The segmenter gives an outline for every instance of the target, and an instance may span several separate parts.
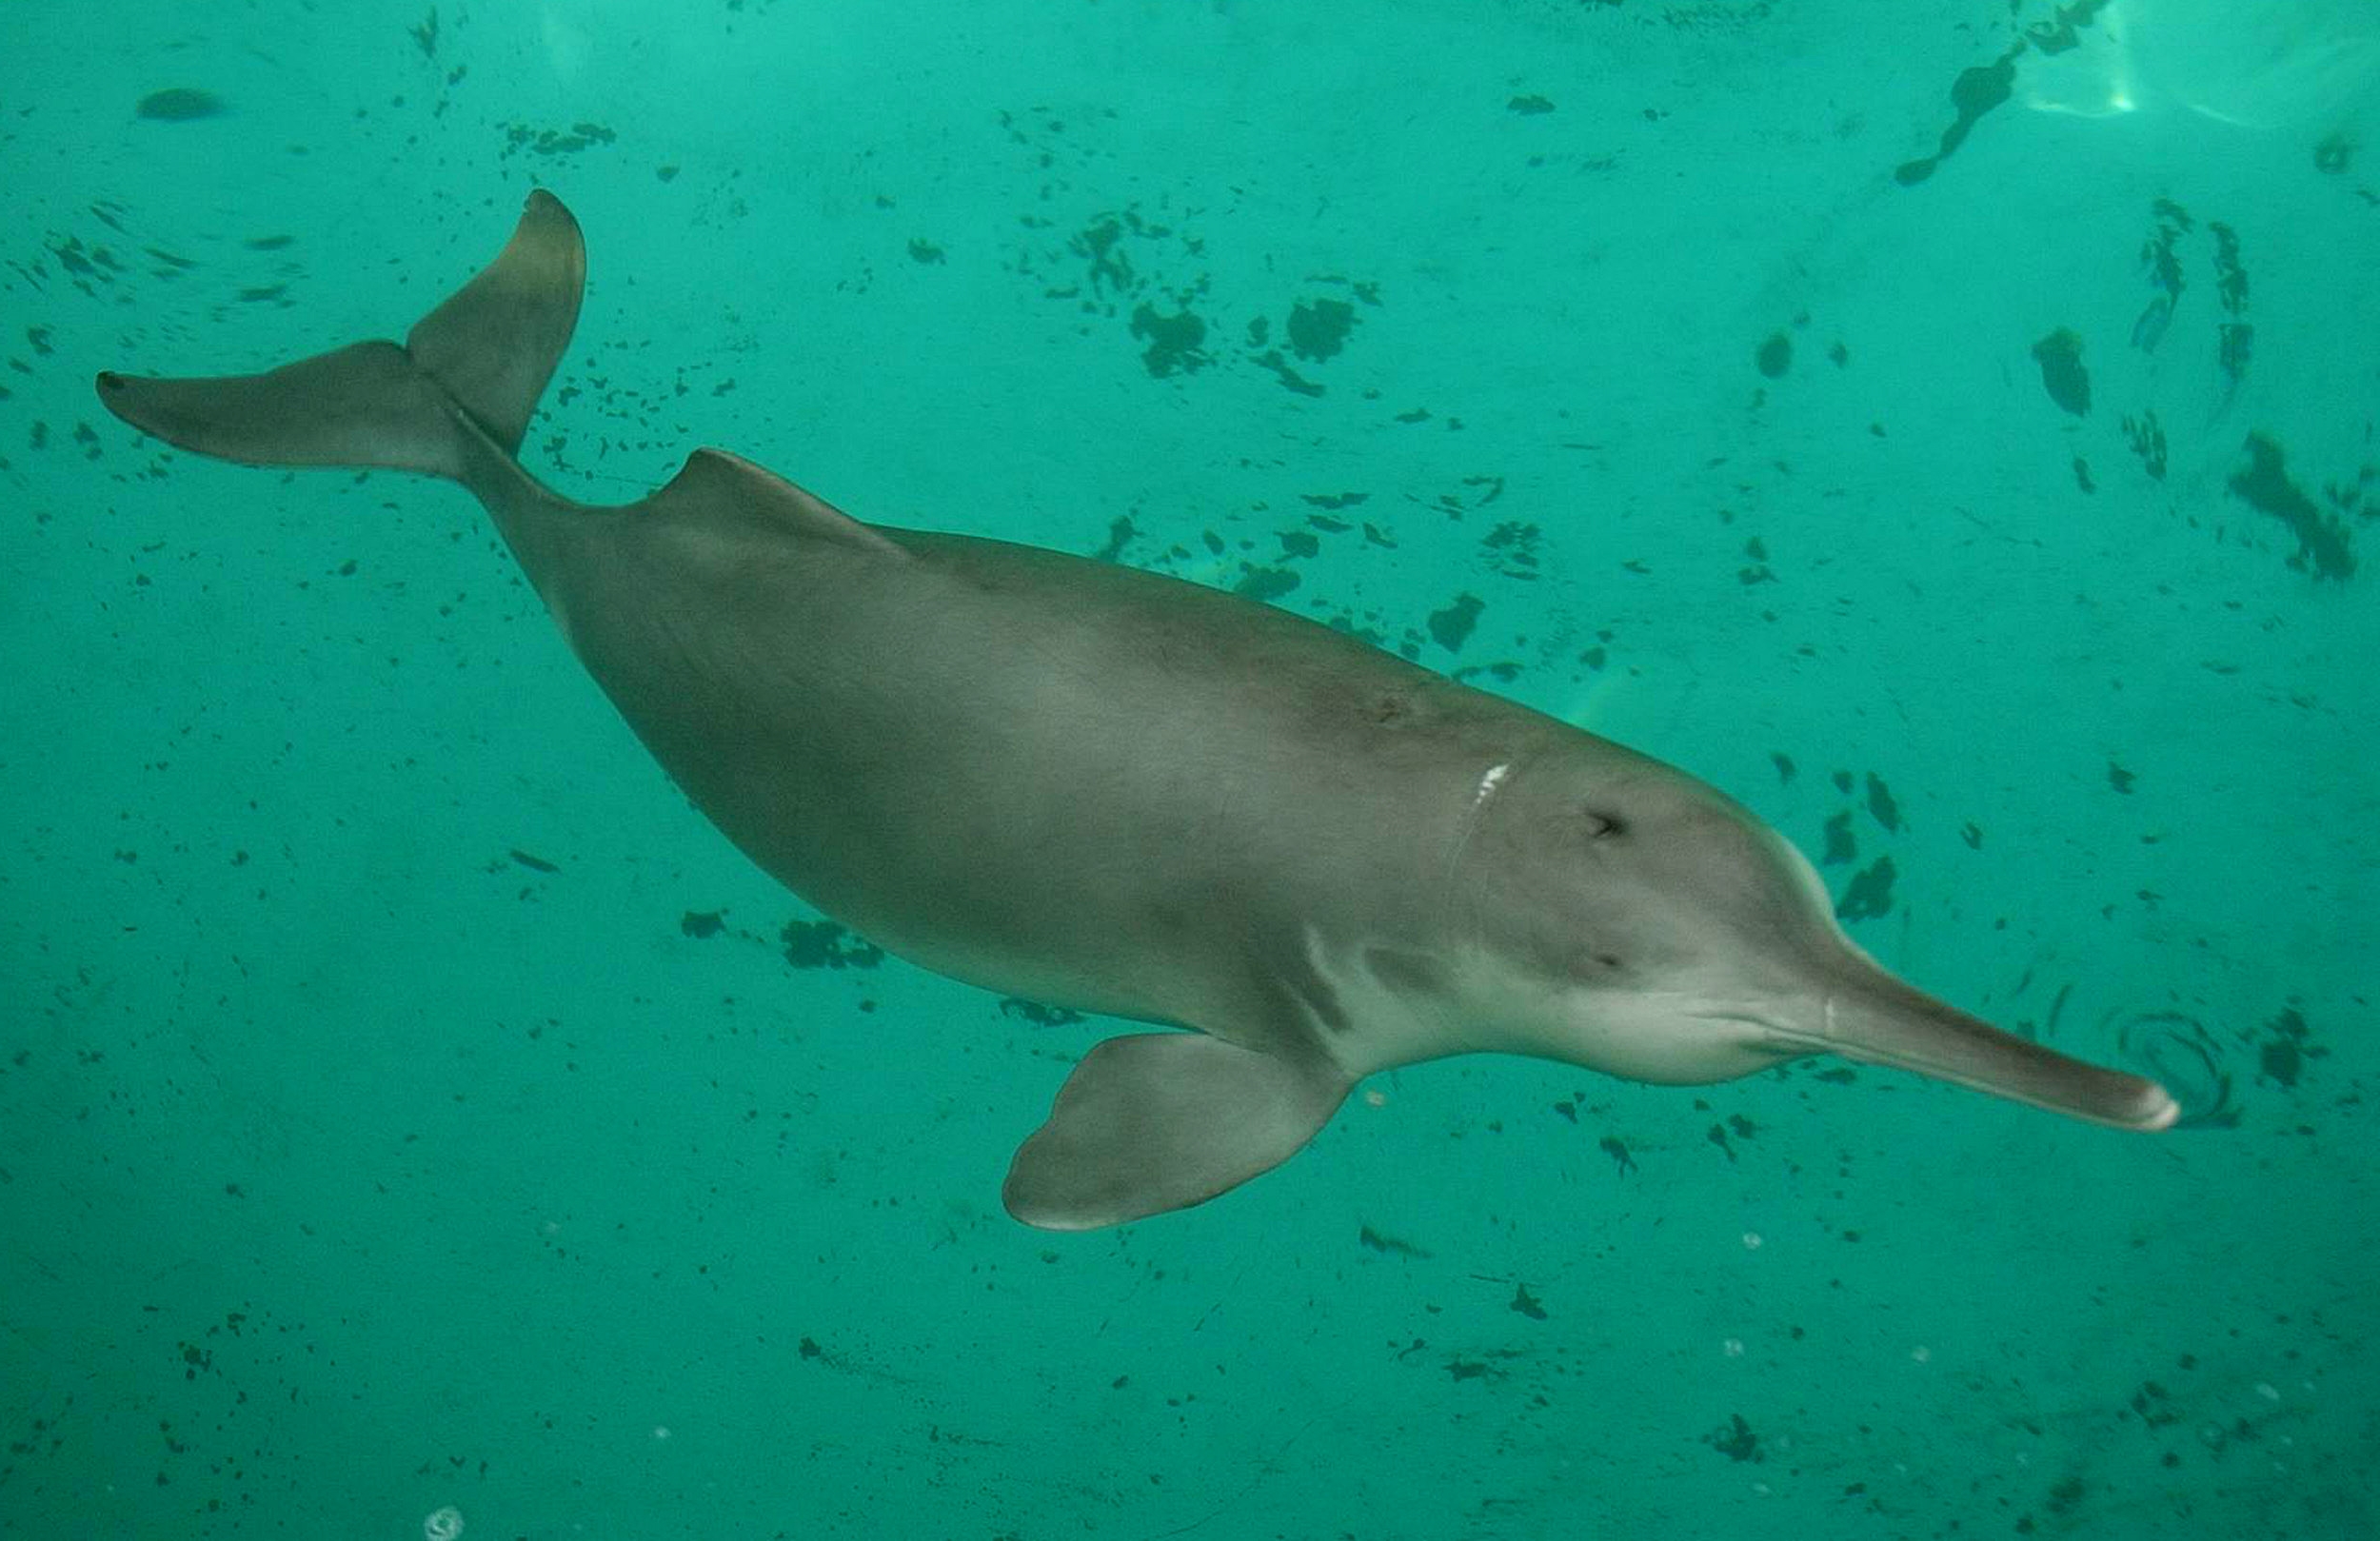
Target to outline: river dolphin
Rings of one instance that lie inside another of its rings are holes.
[[[503,253],[396,343],[367,341],[251,377],[96,379],[105,406],[139,430],[196,453],[251,464],[390,467],[459,481],[483,503],[579,660],[684,793],[753,860],[815,907],[917,964],[990,990],[1166,1028],[1107,1038],[1084,1054],[1007,1174],[1004,1203],[1025,1224],[1062,1231],[1109,1225],[1200,1203],[1280,1163],[1311,1140],[1360,1078],[1390,1068],[1478,1050],[1527,1054],[1654,1083],[1716,1083],[1818,1053],[1911,1071],[2125,1130],[2164,1129],[2180,1111],[2164,1088],[2001,1032],[1893,977],[1845,936],[1812,864],[1744,807],[1683,771],[1279,609],[1169,577],[1020,543],[862,523],[742,457],[702,447],[662,489],[627,506],[582,506],[541,486],[516,459],[527,425],[574,332],[585,273],[580,227],[556,197],[534,191]]]

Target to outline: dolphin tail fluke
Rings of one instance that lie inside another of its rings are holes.
[[[558,199],[542,190],[532,192],[511,240],[494,262],[417,324],[404,346],[383,341],[361,343],[253,376],[158,380],[103,372],[96,379],[103,405],[133,426],[191,452],[249,464],[386,467],[443,476],[479,487],[486,477],[490,444],[511,458],[574,329],[584,286],[585,249],[576,223]]]
[[[585,268],[584,241],[575,219],[555,196],[541,189],[531,191],[513,235],[495,261],[414,326],[407,339],[407,351],[510,456],[517,453],[535,407],[572,337],[581,305]]]

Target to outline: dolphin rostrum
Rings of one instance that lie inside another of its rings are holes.
[[[187,450],[249,464],[385,466],[456,480],[481,500],[583,664],[689,799],[758,864],[823,912],[923,966],[991,990],[1179,1029],[1109,1037],[1084,1055],[1013,1162],[1002,1195],[1018,1219],[1051,1230],[1100,1227],[1200,1203],[1283,1161],[1310,1140],[1363,1076],[1459,1052],[1526,1053],[1655,1083],[1724,1081],[1819,1052],[1907,1070],[2122,1129],[2164,1129],[2180,1111],[2164,1088],[2005,1034],[1891,976],[1844,935],[1810,862],[1739,804],[1677,769],[1283,611],[1165,576],[1000,541],[863,524],[737,455],[699,448],[665,487],[625,507],[580,506],[542,487],[516,461],[529,419],[574,330],[585,269],[579,227],[557,198],[536,191],[502,254],[396,343],[364,342],[255,376],[179,379],[98,375],[101,401],[128,424]]]

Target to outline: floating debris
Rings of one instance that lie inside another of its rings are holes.
[[[140,118],[173,122],[189,121],[221,115],[228,110],[227,104],[212,92],[193,88],[174,88],[152,92],[140,100],[134,113]]]

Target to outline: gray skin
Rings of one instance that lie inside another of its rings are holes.
[[[502,256],[397,344],[364,343],[258,376],[172,380],[99,376],[102,401],[133,426],[194,451],[250,464],[387,465],[456,479],[478,494],[593,679],[693,802],[760,865],[820,909],[919,964],[994,991],[1182,1029],[1110,1038],[1085,1056],[1012,1166],[1003,1197],[1019,1219],[1057,1230],[1111,1224],[1200,1202],[1294,1155],[1366,1074],[1459,1052],[1521,1052],[1653,1082],[1717,1082],[1820,1051],[1914,1071],[2123,1129],[2166,1128],[2179,1108],[2156,1083],[2082,1063],[1996,1030],[1894,978],[1846,938],[1809,862],[1741,806],[1685,773],[1520,705],[1457,683],[1302,618],[1171,578],[998,541],[860,524],[745,460],[704,449],[659,493],[623,508],[576,505],[535,484],[514,455],[574,326],[585,274],[579,228],[557,200],[538,192]]]

